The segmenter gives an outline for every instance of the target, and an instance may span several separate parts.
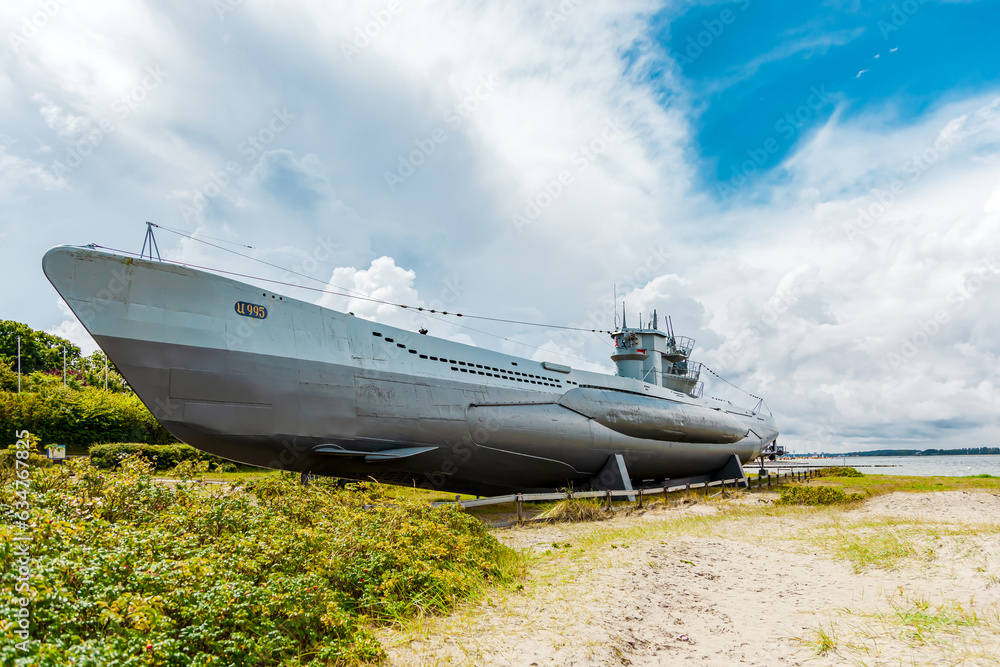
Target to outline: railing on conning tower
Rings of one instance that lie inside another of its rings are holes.
[[[664,366],[663,376],[696,382],[700,376],[702,367],[702,363],[683,360]]]
[[[665,366],[662,376],[661,385],[666,388],[685,393],[694,397],[699,397],[703,389],[703,385],[699,381],[702,364],[698,362],[692,362],[685,359]]]
[[[680,361],[689,357],[694,346],[695,340],[689,337],[681,336],[670,336],[667,341],[664,357],[671,362],[675,362]]]

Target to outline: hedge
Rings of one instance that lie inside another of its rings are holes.
[[[95,467],[103,469],[115,468],[126,455],[139,455],[154,464],[156,469],[161,471],[171,469],[179,463],[186,461],[198,462],[207,461],[214,466],[226,463],[224,459],[205,453],[185,444],[153,445],[142,443],[110,443],[91,446],[89,453],[91,464]]]
[[[177,441],[157,421],[136,395],[102,391],[89,387],[79,390],[60,388],[43,393],[23,392],[0,392],[0,445],[12,445],[16,441],[15,430],[28,430],[39,437],[43,443],[57,443],[73,447],[88,447],[93,444],[115,442],[134,442],[154,444],[169,444]]]

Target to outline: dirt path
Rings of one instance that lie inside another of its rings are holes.
[[[948,492],[933,494],[894,494],[872,500],[859,510],[776,510],[751,498],[660,509],[597,523],[544,525],[498,531],[503,542],[534,554],[524,590],[495,592],[445,618],[426,619],[403,629],[381,631],[393,665],[661,665],[684,664],[720,665],[957,664],[995,664],[1000,650],[1000,524],[1000,496]]]

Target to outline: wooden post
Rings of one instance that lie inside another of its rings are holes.
[[[663,488],[663,492],[664,502],[665,506],[667,504],[668,496],[668,488],[665,483]]]
[[[606,509],[610,511],[612,508],[612,501],[611,490],[607,490],[606,493]]]
[[[771,488],[772,483],[771,480],[771,476],[770,472],[768,472],[767,477],[767,484],[768,488]]]
[[[641,508],[643,507],[643,489],[639,489],[638,492],[638,507]]]
[[[523,512],[522,495],[517,493],[516,499],[517,515],[517,519],[518,523],[523,522]]]

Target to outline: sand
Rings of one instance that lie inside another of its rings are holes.
[[[1000,630],[1000,496],[985,493],[943,492],[928,494],[896,493],[872,499],[856,510],[770,511],[768,494],[660,508],[600,522],[528,526],[496,531],[501,541],[534,554],[522,590],[496,590],[444,617],[428,618],[403,627],[378,630],[393,665],[675,665],[999,664]],[[862,550],[892,547],[905,553],[860,568],[837,551],[847,542]],[[749,510],[733,518],[729,514],[734,507]]]

